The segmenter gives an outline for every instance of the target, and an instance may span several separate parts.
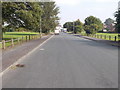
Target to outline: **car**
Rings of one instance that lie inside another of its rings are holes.
[[[59,29],[55,30],[54,34],[57,35],[59,35],[60,31],[58,30]]]

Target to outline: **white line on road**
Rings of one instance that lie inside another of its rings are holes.
[[[0,77],[2,77],[2,76],[5,72],[9,71],[9,68],[17,64],[23,60],[25,58],[31,54],[43,45],[53,37],[54,35],[51,36],[51,37],[46,40],[41,44],[35,48],[26,55],[17,60],[16,62],[11,65],[6,69],[0,73]]]

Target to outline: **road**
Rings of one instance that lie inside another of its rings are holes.
[[[100,43],[93,41],[85,39],[71,35],[63,33],[60,33],[60,35],[56,35],[54,36],[48,41],[44,44],[38,49],[22,60],[18,63],[26,65],[22,68],[10,68],[3,76],[3,88],[117,88],[118,86],[118,48],[113,46],[108,45],[103,43]]]

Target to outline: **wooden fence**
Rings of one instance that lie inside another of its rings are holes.
[[[120,41],[120,35],[116,36],[108,35],[98,35],[96,34],[92,35],[92,34],[87,36],[92,37],[105,40],[116,41]],[[82,35],[85,36],[86,36],[86,34]]]
[[[7,40],[2,40],[2,42],[0,42],[0,44],[3,46],[0,48],[5,49],[8,47],[13,47],[17,44],[18,44],[29,41],[34,39],[41,38],[41,37],[40,33],[39,35],[30,35],[19,37],[15,39],[11,38],[13,39]]]

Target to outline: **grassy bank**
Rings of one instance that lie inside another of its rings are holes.
[[[34,32],[7,32],[3,34],[3,40],[8,40],[20,38],[24,37],[24,41],[25,39],[25,37],[31,35],[38,35],[40,33]],[[11,45],[11,42],[7,42],[6,45],[7,47]],[[13,42],[15,43],[13,44],[17,44],[17,40]],[[0,42],[0,48],[2,48],[2,44]],[[21,40],[20,39],[20,41],[21,41]]]
[[[108,40],[115,41],[115,35],[116,37],[116,41],[118,41],[119,40],[118,35],[118,33],[97,33],[94,35],[89,35],[89,37],[100,38],[98,39]],[[88,35],[84,32],[80,33],[77,34],[80,35],[86,36]],[[70,33],[72,32],[67,32]],[[95,37],[95,35],[96,35],[96,36]]]
[[[102,36],[101,40],[102,39],[109,40],[111,38],[112,41],[116,40],[115,39],[115,35],[117,38],[117,42],[118,40],[118,33],[97,33],[96,35]],[[106,35],[106,39],[105,37]]]
[[[3,39],[12,38],[18,38],[23,36],[24,37],[30,35],[36,35],[40,33],[32,32],[7,32],[3,34]]]

